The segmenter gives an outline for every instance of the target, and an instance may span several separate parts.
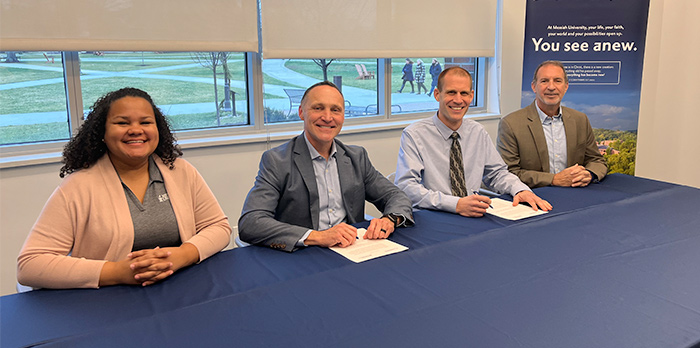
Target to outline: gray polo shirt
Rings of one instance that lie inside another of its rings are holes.
[[[149,160],[149,182],[142,204],[139,200],[127,185],[122,182],[123,188],[126,195],[132,220],[134,227],[134,242],[132,251],[147,249],[152,249],[156,247],[173,247],[180,246],[182,242],[180,238],[178,224],[169,198],[164,183],[161,173],[152,156]]]

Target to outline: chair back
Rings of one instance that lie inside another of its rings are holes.
[[[368,72],[367,68],[366,68],[365,64],[361,64],[361,66],[365,76],[365,78],[374,78],[374,73],[372,72]]]
[[[289,117],[292,113],[296,109],[301,105],[301,101],[304,93],[306,91],[303,89],[293,89],[285,88],[284,91],[287,95],[289,99],[290,104],[290,108],[287,117]]]
[[[362,71],[362,69],[359,64],[355,64],[356,69],[358,74],[358,77],[355,79],[364,79],[366,78],[366,74]]]

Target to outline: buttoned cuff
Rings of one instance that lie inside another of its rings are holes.
[[[457,213],[457,205],[460,198],[460,197],[448,195],[445,194],[443,197],[442,207],[440,207],[440,210],[446,211],[452,213]]]
[[[401,217],[401,222],[396,225],[396,228],[401,227],[409,227],[413,225],[415,223],[414,222],[411,215],[408,217],[401,213],[391,213],[394,215],[398,217]]]
[[[309,229],[299,240],[296,244],[296,247],[306,247],[306,245],[304,243],[305,241],[313,230],[311,229]]]
[[[599,182],[598,176],[593,172],[592,171],[587,169],[587,171],[591,174],[592,180],[591,178],[591,183],[595,183]]]
[[[402,227],[410,227],[414,225],[415,223],[415,221],[413,219],[413,218],[412,214],[409,214],[409,216],[405,216],[404,214],[399,214],[403,216],[404,216],[404,220],[402,223]]]

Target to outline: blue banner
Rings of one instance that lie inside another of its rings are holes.
[[[630,174],[634,172],[634,152],[636,148],[636,132],[638,124],[640,93],[649,4],[649,0],[527,0],[521,107],[532,104],[535,97],[531,87],[534,71],[541,62],[547,60],[559,60],[564,64],[569,78],[569,88],[561,104],[587,114],[596,133],[601,150],[608,155],[618,155],[623,149],[623,142],[628,141],[624,147],[629,158],[622,164],[624,168],[611,167],[611,172],[624,172]],[[618,158],[612,158],[613,166]],[[619,147],[607,150],[612,145]]]

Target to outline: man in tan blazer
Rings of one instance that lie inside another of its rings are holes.
[[[549,185],[571,187],[584,187],[590,183],[603,179],[607,172],[607,165],[605,159],[599,152],[589,120],[585,114],[569,108],[561,106],[561,101],[568,88],[568,80],[563,65],[557,61],[545,61],[539,65],[535,72],[531,86],[536,96],[535,101],[530,105],[512,113],[501,119],[498,132],[497,148],[508,167],[509,171],[515,174],[526,184],[532,188]]]

